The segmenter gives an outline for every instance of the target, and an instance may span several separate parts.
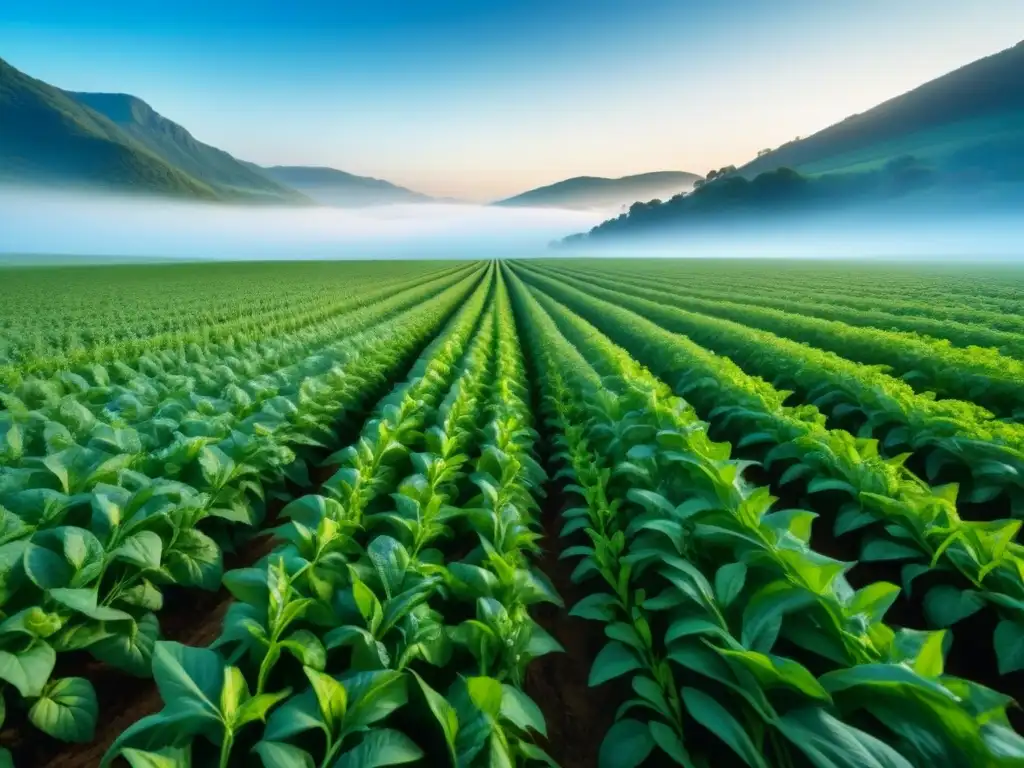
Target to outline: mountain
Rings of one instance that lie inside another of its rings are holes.
[[[689,172],[663,171],[617,178],[589,177],[576,177],[529,191],[491,204],[501,206],[552,207],[584,210],[595,209],[616,209],[634,202],[671,197],[679,193],[689,191],[699,176]]]
[[[159,158],[195,178],[229,198],[240,198],[270,202],[310,202],[304,195],[273,179],[224,151],[198,141],[185,128],[161,115],[143,100],[129,94],[68,92],[72,98],[104,116]]]
[[[986,176],[1004,179],[1024,177],[1024,41],[1014,47],[976,61],[806,138],[790,142],[739,169],[747,178],[785,166],[809,174],[873,170],[898,157],[911,155],[943,171],[961,173],[971,180]]]
[[[280,166],[266,167],[252,166],[274,180],[298,190],[319,204],[343,207],[357,207],[390,204],[426,202],[433,201],[431,197],[379,179],[355,175],[327,167],[291,166]]]
[[[0,182],[103,188],[123,192],[144,192],[185,198],[214,200],[223,196],[214,188],[162,159],[106,117],[76,100],[67,93],[26,75],[0,58]]]

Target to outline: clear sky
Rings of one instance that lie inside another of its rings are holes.
[[[29,74],[66,89],[133,93],[188,129],[199,139],[258,163],[325,165],[389,180],[432,194],[487,201],[576,175],[618,176],[656,170],[705,171],[751,158],[756,151],[814,131],[1024,38],[1024,0],[453,0],[174,0],[0,0],[0,56]]]

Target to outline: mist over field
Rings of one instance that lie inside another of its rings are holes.
[[[0,190],[0,260],[6,255],[56,254],[88,260],[101,257],[221,259],[495,258],[562,256],[863,258],[1016,259],[1024,257],[1024,220],[1013,205],[974,205],[967,210],[946,204],[879,207],[800,216],[756,217],[746,221],[710,223],[699,227],[674,227],[655,233],[588,242],[570,250],[548,248],[549,244],[574,233],[587,231],[606,217],[608,212],[441,203],[389,205],[357,209],[318,207],[219,205],[75,193],[6,189]]]
[[[981,208],[967,212],[945,207],[930,209],[875,209],[831,212],[800,216],[758,217],[744,221],[722,222],[691,228],[667,227],[661,231],[582,243],[570,249],[558,249],[551,255],[564,256],[582,255],[618,257],[793,258],[917,259],[924,260],[1011,260],[1024,262],[1024,217],[1004,207]]]
[[[87,256],[124,256],[208,259],[357,258],[488,258],[543,254],[551,240],[591,228],[605,217],[602,213],[441,203],[392,205],[358,209],[308,207],[217,205],[95,195],[78,195],[9,189],[0,191],[0,254],[61,254]]]

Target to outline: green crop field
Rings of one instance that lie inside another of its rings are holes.
[[[683,766],[687,768],[1000,768],[1024,763],[1024,545],[1024,270],[1010,266],[564,259],[496,262],[332,262],[122,265],[0,269],[0,767],[275,768]]]

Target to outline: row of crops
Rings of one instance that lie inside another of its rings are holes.
[[[0,765],[55,766],[342,768],[389,766],[645,765],[858,768],[1024,766],[1018,699],[1024,685],[1024,549],[1017,541],[1024,509],[1024,315],[999,276],[912,271],[793,267],[788,282],[750,266],[565,261],[525,262],[164,266],[11,272],[22,288],[0,326]],[[133,291],[121,308],[110,308],[114,288],[18,317],[50,275],[59,296],[78,282]]]

